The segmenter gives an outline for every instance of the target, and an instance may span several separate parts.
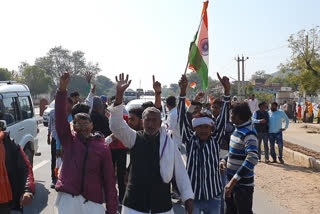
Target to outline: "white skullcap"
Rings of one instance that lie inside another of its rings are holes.
[[[192,125],[194,128],[200,125],[204,125],[205,124],[210,126],[214,126],[214,122],[211,118],[205,117],[199,117],[201,118],[196,118],[192,119]]]

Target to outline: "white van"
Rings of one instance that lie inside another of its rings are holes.
[[[10,137],[14,139],[16,143],[20,145],[24,150],[31,164],[33,164],[33,155],[37,152],[38,146],[38,139],[37,135],[39,131],[38,129],[37,120],[34,113],[33,104],[30,92],[28,86],[12,81],[0,81],[0,110],[2,114],[2,119],[6,121],[7,125],[7,131],[10,132]]]

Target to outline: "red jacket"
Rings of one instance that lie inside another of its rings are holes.
[[[15,142],[10,139],[9,133],[5,132],[4,144],[6,156],[5,157],[5,163],[10,183],[12,192],[13,199],[10,203],[10,207],[14,210],[17,210],[21,211],[22,209],[20,206],[20,199],[22,195],[26,192],[30,192],[34,194],[35,192],[35,186],[33,174],[32,167],[28,159],[25,154],[20,145],[15,144]]]
[[[105,143],[103,138],[99,136],[92,137],[87,143],[82,143],[70,129],[70,125],[67,119],[68,115],[66,110],[67,102],[67,91],[57,91],[56,95],[55,116],[57,133],[64,151],[63,164],[56,186],[56,190],[74,195],[81,195],[88,200],[101,204],[103,203],[103,194],[106,202],[107,213],[113,214],[117,213],[118,205],[117,194],[114,171],[110,149]]]
[[[112,141],[109,146],[110,146],[111,149],[125,149],[128,147],[125,147],[121,141],[117,139],[113,134],[112,137]],[[123,119],[127,122],[128,122],[128,115],[123,115]]]

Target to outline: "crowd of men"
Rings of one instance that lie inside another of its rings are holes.
[[[278,104],[273,102],[269,111],[267,103],[257,101],[253,95],[247,102],[231,101],[229,78],[217,76],[224,88],[225,96],[216,98],[208,105],[201,102],[205,96],[204,92],[197,93],[190,106],[186,106],[188,80],[184,74],[179,81],[180,93],[179,99],[173,96],[166,97],[166,106],[169,111],[167,118],[162,118],[161,84],[153,78],[153,86],[155,94],[155,102],[144,103],[141,107],[132,108],[127,113],[123,104],[123,95],[131,82],[128,75],[121,74],[116,77],[116,95],[112,101],[105,96],[95,96],[95,86],[90,87],[87,98],[82,103],[78,92],[73,92],[68,96],[67,89],[70,79],[69,72],[60,77],[60,84],[55,97],[55,108],[50,114],[47,143],[51,146],[52,161],[51,166],[52,187],[58,192],[55,204],[55,213],[115,213],[120,212],[125,214],[146,213],[173,213],[172,196],[178,197],[184,205],[186,213],[204,213],[251,214],[252,209],[254,186],[254,167],[261,159],[261,144],[263,139],[265,162],[269,163],[269,145],[272,161],[284,163],[282,155],[283,145],[282,132],[288,128],[289,120],[285,113],[278,108]],[[32,171],[18,146],[15,150],[19,162],[24,169],[23,178],[18,185],[7,181],[13,179],[11,166],[7,165],[7,157],[0,159],[0,183],[1,187],[0,202],[0,213],[10,213],[10,210],[17,210],[31,202],[34,191],[30,184],[34,185]],[[2,126],[0,134],[0,152],[4,151],[2,147],[7,145],[2,135],[6,128]],[[275,141],[278,145],[278,159],[276,156]],[[186,161],[181,157],[184,150],[186,151]],[[130,163],[127,163],[127,154],[130,154]],[[287,124],[282,127],[283,119]],[[5,187],[8,193],[2,193]],[[17,190],[22,185],[26,188]],[[6,177],[6,183],[1,181]],[[87,78],[89,84],[91,78]]]

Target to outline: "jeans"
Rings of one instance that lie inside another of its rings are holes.
[[[275,141],[277,141],[279,152],[279,160],[282,160],[283,156],[283,135],[281,131],[277,133],[269,133],[270,147],[271,153],[271,157],[272,155],[273,160],[276,160],[275,143]]]
[[[121,204],[124,197],[126,187],[124,182],[126,171],[126,165],[127,153],[127,149],[111,149],[112,157],[112,159],[114,167],[115,168],[117,169],[117,176],[119,192],[119,200]]]
[[[204,214],[216,214],[220,213],[221,200],[221,196],[220,195],[212,199],[208,200],[194,200],[194,205],[193,214],[201,214],[201,210],[203,213]]]
[[[269,160],[269,150],[268,141],[269,137],[268,133],[258,133],[258,157],[260,161],[261,159],[261,144],[263,139],[264,145],[265,155],[265,159],[266,161]]]
[[[254,187],[252,186],[248,186],[236,185],[233,189],[230,198],[226,198],[226,214],[253,214],[252,208],[253,196]]]
[[[223,189],[221,195],[221,197],[220,195],[221,201],[220,214],[224,214],[225,206],[224,193],[224,189]],[[221,179],[223,188],[224,188],[226,185],[228,180],[227,178],[227,174],[225,169],[224,173],[221,173]]]
[[[53,137],[51,140],[51,175],[52,181],[56,181],[57,179],[55,174],[56,160],[56,141]]]

